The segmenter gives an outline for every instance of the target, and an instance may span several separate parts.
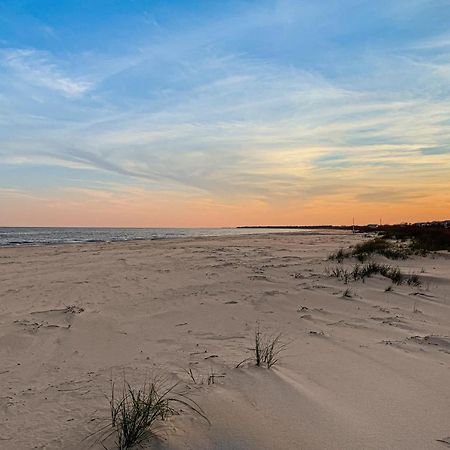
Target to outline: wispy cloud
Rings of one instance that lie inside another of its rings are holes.
[[[69,97],[78,97],[84,94],[91,88],[92,84],[85,80],[78,79],[65,75],[55,62],[52,62],[50,55],[45,52],[39,51],[32,49],[8,49],[0,51],[0,64],[5,67],[13,71],[14,75],[25,82],[51,90],[59,92]]]
[[[76,164],[131,177],[169,185],[174,189],[182,185],[221,196],[226,195],[258,194],[267,197],[296,196],[305,179],[318,184],[314,172],[328,170],[319,156],[344,154],[349,171],[361,166],[372,167],[372,173],[381,181],[376,166],[391,169],[397,162],[408,166],[421,155],[415,149],[441,143],[449,131],[446,122],[447,101],[398,95],[389,101],[381,93],[343,88],[313,72],[290,69],[237,56],[219,60],[198,59],[197,71],[208,73],[207,79],[185,92],[159,95],[167,97],[156,111],[143,107],[144,99],[132,100],[120,115],[105,115],[101,124],[96,119],[98,111],[93,111],[90,116],[51,130],[36,130],[37,138],[14,144],[16,161],[20,152],[26,151],[42,164],[47,158],[53,164]],[[328,163],[329,170],[344,170],[342,166]]]

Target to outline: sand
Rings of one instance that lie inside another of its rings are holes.
[[[111,378],[140,384],[153,375],[185,386],[207,414],[211,425],[188,411],[165,422],[147,448],[212,450],[343,449],[445,449],[450,430],[450,255],[445,253],[396,262],[405,273],[418,272],[424,284],[420,288],[406,285],[395,286],[392,292],[384,292],[391,283],[381,276],[348,284],[325,275],[325,268],[336,264],[326,260],[331,251],[358,243],[364,237],[339,231],[246,236],[0,249],[0,449],[102,449],[101,443],[83,439],[103,424],[109,413],[108,400]],[[282,332],[289,345],[276,368],[234,367],[249,355],[256,322],[269,333]],[[184,370],[191,368],[198,384],[194,384]],[[214,385],[206,383],[211,372],[216,375]],[[342,295],[347,287],[351,288],[351,299]]]

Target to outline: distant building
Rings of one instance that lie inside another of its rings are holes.
[[[450,228],[450,220],[445,220],[443,221],[422,222],[419,222],[412,225],[414,225],[420,227],[431,227],[429,226],[439,227]]]

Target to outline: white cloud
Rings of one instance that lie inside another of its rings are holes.
[[[424,178],[421,167],[438,169],[436,158],[425,158],[417,149],[440,144],[450,134],[447,123],[449,100],[406,95],[399,91],[395,95],[379,91],[345,89],[317,74],[235,56],[220,60],[198,59],[197,71],[210,75],[188,90],[171,94],[154,110],[145,106],[146,98],[129,100],[126,108],[121,108],[120,114],[92,108],[87,116],[80,115],[73,121],[55,122],[27,132],[27,139],[4,140],[3,152],[10,153],[9,161],[24,164],[31,162],[100,170],[148,183],[153,188],[162,187],[181,192],[186,186],[193,192],[201,190],[220,197],[255,195],[262,199],[277,197],[318,196],[329,190],[350,189],[350,184],[343,182],[342,176],[358,179],[358,184],[370,179],[375,184],[391,183],[392,176],[398,176],[400,169]],[[447,167],[449,162],[441,160],[440,164]],[[333,155],[341,155],[341,159],[333,160]],[[360,171],[361,177],[355,177],[354,171]],[[429,69],[420,66],[421,74]],[[419,70],[413,63],[410,70]],[[324,188],[323,179],[330,179]]]
[[[49,54],[31,49],[8,49],[2,51],[0,54],[1,59],[0,64],[12,70],[16,76],[24,80],[29,83],[59,92],[69,97],[79,97],[91,88],[91,83],[85,80],[78,79],[65,75],[62,71],[56,64],[52,62]]]

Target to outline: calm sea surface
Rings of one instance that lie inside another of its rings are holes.
[[[187,237],[216,236],[252,234],[274,232],[299,232],[299,229],[247,229],[225,228],[198,228],[194,229],[190,228],[185,229],[181,228],[27,228],[20,228],[0,227],[0,247],[10,246],[33,245],[48,245],[72,243],[124,241],[131,240],[148,240]],[[304,230],[307,234],[310,230]]]

